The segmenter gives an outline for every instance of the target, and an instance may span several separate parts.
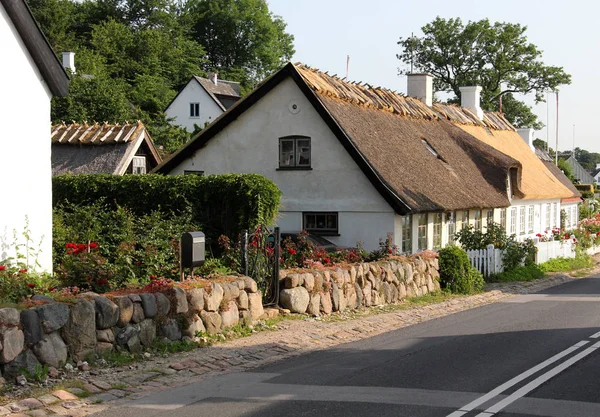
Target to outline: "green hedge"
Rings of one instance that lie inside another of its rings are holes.
[[[202,225],[202,231],[209,237],[216,238],[222,234],[233,237],[246,228],[251,229],[260,224],[272,224],[278,212],[281,193],[274,182],[264,177],[254,174],[236,174],[214,175],[203,177],[194,175],[174,176],[165,176],[157,174],[120,176],[108,175],[61,175],[53,178],[53,203],[55,207],[69,203],[81,206],[93,205],[101,200],[116,209],[118,206],[126,208],[135,215],[142,216],[155,212],[179,214],[191,212],[193,222]]]

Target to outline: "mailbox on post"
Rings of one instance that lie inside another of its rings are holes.
[[[205,260],[205,235],[201,232],[185,232],[181,238],[181,268],[194,268],[203,265]]]

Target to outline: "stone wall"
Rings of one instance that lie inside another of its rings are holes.
[[[213,334],[241,322],[252,323],[263,315],[262,296],[255,281],[246,276],[224,283],[213,282],[206,287],[186,290],[174,288],[161,292],[107,297],[91,293],[82,294],[71,303],[60,303],[43,296],[34,296],[34,302],[42,304],[22,311],[12,308],[0,308],[0,376],[9,381],[20,375],[22,368],[33,374],[42,365],[59,368],[69,361],[76,363],[106,352],[124,350],[136,353],[149,346],[158,338],[174,341],[195,339],[197,330]]]
[[[326,270],[282,270],[280,276],[280,306],[295,313],[306,313],[313,316],[317,316],[351,308],[364,307],[396,303],[407,297],[421,296],[440,289],[439,278],[439,264],[437,258],[427,258],[416,257],[403,259],[359,264],[341,268],[330,268]]]

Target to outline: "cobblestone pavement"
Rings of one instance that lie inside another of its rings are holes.
[[[146,361],[119,368],[91,370],[73,375],[82,381],[80,388],[70,388],[0,406],[0,416],[34,416],[59,415],[76,417],[85,416],[167,389],[230,372],[238,372],[258,367],[287,358],[370,337],[429,320],[502,300],[518,294],[528,294],[576,279],[562,275],[557,275],[528,283],[513,283],[489,284],[484,293],[452,299],[439,303],[408,309],[375,314],[377,308],[372,308],[374,314],[355,317],[351,315],[322,320],[311,319],[301,320],[284,320],[277,325],[277,330],[260,332],[247,337],[184,353],[172,354],[167,357],[153,357]]]

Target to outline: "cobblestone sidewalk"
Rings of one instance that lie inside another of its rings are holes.
[[[411,309],[375,314],[377,308],[372,308],[374,314],[359,317],[336,320],[286,320],[279,323],[276,331],[259,332],[249,337],[234,340],[189,352],[171,355],[167,358],[153,357],[146,361],[119,368],[100,369],[72,374],[83,381],[81,388],[71,388],[32,398],[28,398],[0,407],[0,416],[33,416],[59,415],[76,417],[86,416],[153,393],[230,372],[237,372],[258,367],[287,358],[366,338],[436,318],[488,304],[520,294],[535,292],[576,279],[563,275],[555,276],[527,283],[513,283],[491,284],[486,287],[486,292]]]

